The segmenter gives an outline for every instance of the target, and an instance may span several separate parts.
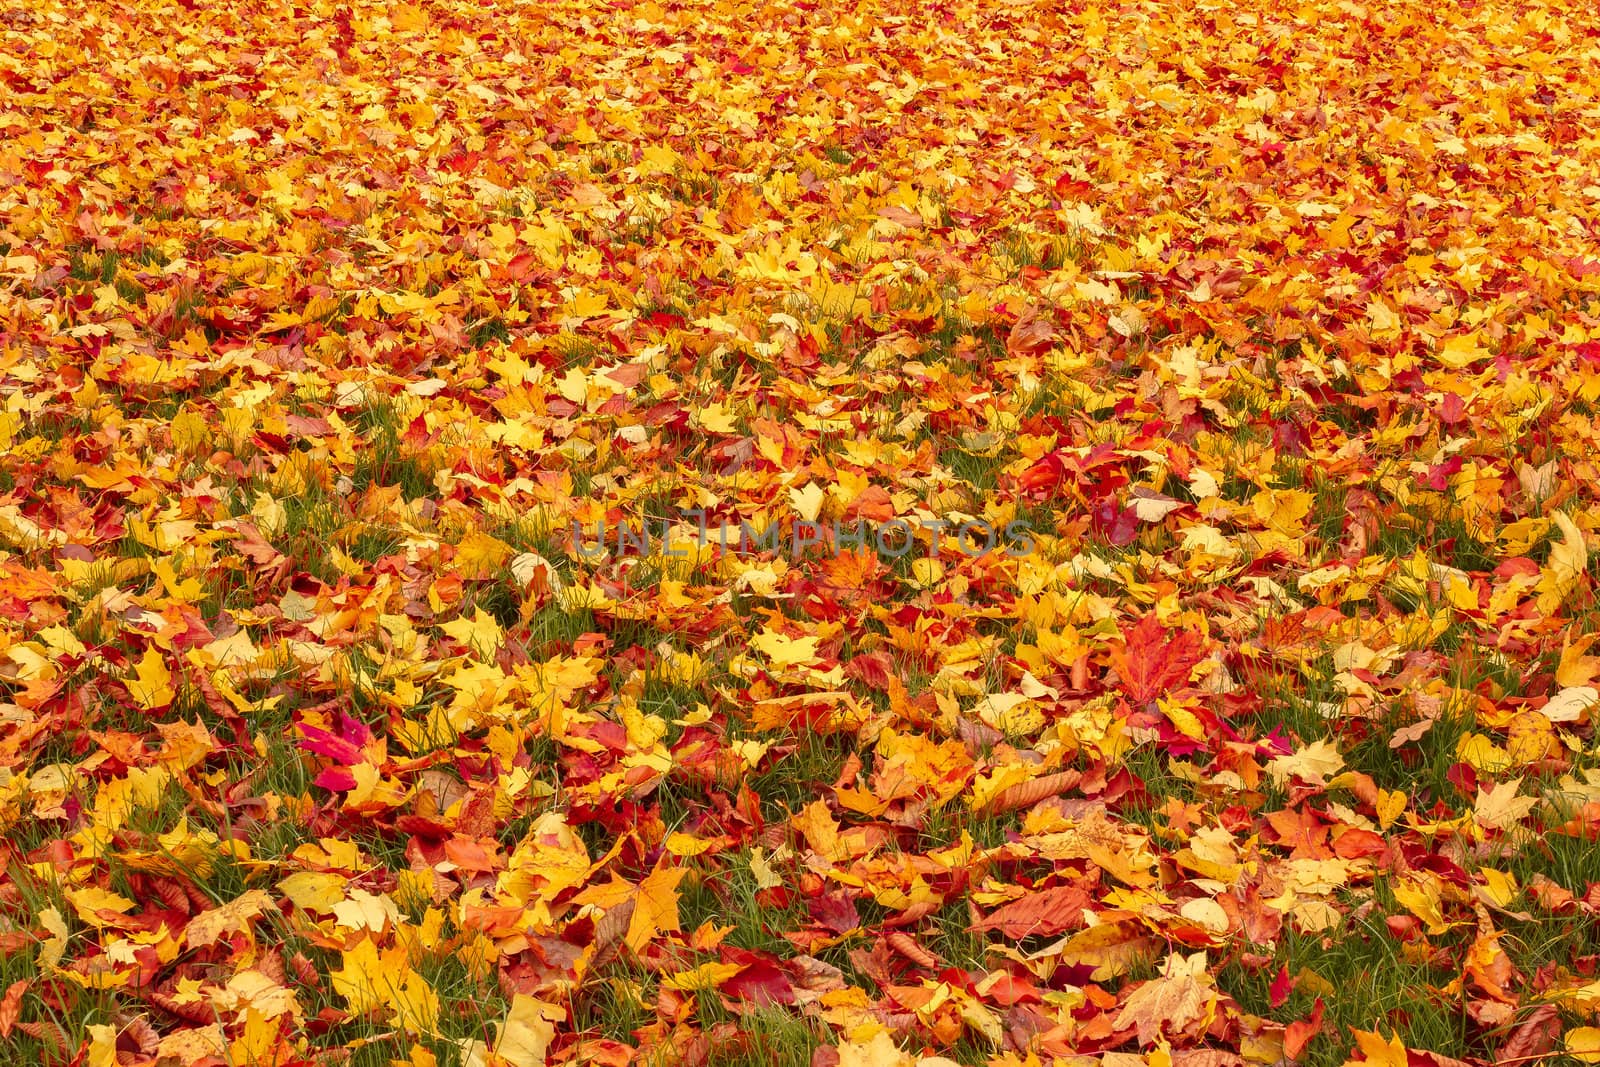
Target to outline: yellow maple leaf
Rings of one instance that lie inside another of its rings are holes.
[[[888,1030],[879,1029],[868,1041],[850,1041],[837,1046],[838,1058],[838,1067],[912,1067],[916,1062],[915,1058],[899,1048]]]
[[[421,8],[407,4],[399,4],[389,10],[389,18],[393,29],[402,32],[414,32],[426,30],[430,23],[429,14]]]
[[[117,1067],[118,1063],[116,1044],[118,1033],[117,1027],[109,1025],[89,1025],[86,1029],[89,1036],[89,1042],[86,1061],[87,1067]]]
[[[365,929],[378,933],[399,923],[400,917],[398,907],[387,894],[372,894],[358,888],[351,888],[348,898],[337,903],[331,908],[337,927],[354,931]]]
[[[1298,489],[1272,489],[1259,491],[1252,499],[1251,506],[1254,515],[1269,529],[1289,536],[1302,533],[1304,520],[1316,500],[1312,493]]]
[[[381,1008],[384,998],[378,984],[382,966],[378,959],[378,948],[369,937],[363,937],[362,941],[355,942],[355,948],[342,951],[342,966],[329,974],[335,992],[344,999],[352,1014],[360,1014],[375,1008]]]
[[[710,990],[714,989],[741,972],[745,968],[740,964],[711,961],[692,969],[676,973],[662,982],[662,987],[682,991]]]
[[[1268,765],[1267,769],[1275,783],[1281,784],[1292,776],[1314,782],[1321,781],[1334,774],[1344,765],[1344,761],[1336,746],[1326,738],[1310,744],[1294,754],[1276,757]]]
[[[661,933],[677,932],[681,929],[678,908],[679,893],[677,887],[687,872],[683,867],[662,867],[656,869],[639,883],[637,901],[625,938],[626,944],[636,952],[642,951],[648,942]]]
[[[299,871],[281,880],[278,884],[278,889],[297,909],[324,915],[332,914],[334,907],[345,899],[344,888],[348,879],[343,875],[335,872]]]
[[[1446,933],[1455,925],[1446,919],[1442,910],[1442,887],[1437,877],[1427,872],[1420,872],[1414,875],[1395,880],[1391,886],[1395,898],[1414,915],[1425,922],[1430,936]]]
[[[1151,1045],[1164,1033],[1178,1034],[1195,1025],[1208,1020],[1214,1011],[1217,998],[1213,980],[1205,971],[1206,955],[1202,952],[1187,958],[1175,953],[1164,963],[1162,975],[1141,985],[1128,996],[1115,1022],[1117,1028],[1131,1027],[1136,1028],[1141,1044]]]
[[[1461,737],[1457,744],[1456,753],[1458,758],[1468,763],[1477,771],[1488,774],[1498,774],[1512,767],[1512,760],[1507,750],[1497,745],[1488,736],[1478,733],[1471,733]]]
[[[472,649],[482,658],[491,658],[498,651],[503,639],[503,631],[493,616],[488,615],[481,607],[475,607],[473,617],[469,619],[459,617],[440,624],[440,629],[460,643]]]
[[[1479,334],[1475,331],[1469,334],[1452,337],[1439,347],[1436,354],[1439,361],[1449,367],[1456,369],[1465,368],[1489,355],[1488,351],[1479,344]]]
[[[1519,797],[1517,794],[1523,779],[1519,777],[1496,785],[1488,790],[1479,787],[1474,810],[1474,818],[1482,826],[1494,829],[1505,829],[1520,822],[1540,801],[1535,797]]]
[[[143,710],[152,711],[170,706],[175,696],[175,692],[171,684],[172,675],[166,665],[164,656],[155,648],[148,647],[136,666],[134,677],[126,682],[130,694]]]
[[[763,848],[757,846],[751,850],[748,863],[758,889],[772,889],[784,884],[784,879],[772,868],[772,860],[768,859]],[[775,854],[772,859],[777,859],[779,855]]]
[[[1588,556],[1583,533],[1564,512],[1556,511],[1550,517],[1562,534],[1562,540],[1552,544],[1548,560],[1541,574],[1538,586],[1538,605],[1540,612],[1546,615],[1554,614],[1578,587],[1587,570]]]
[[[555,1036],[554,1022],[565,1020],[565,1010],[524,993],[516,993],[509,1011],[502,1025],[493,1051],[497,1057],[514,1067],[543,1067],[547,1051]]]
[[[1405,1045],[1397,1033],[1385,1040],[1377,1031],[1371,1032],[1352,1029],[1353,1036],[1362,1055],[1361,1059],[1346,1060],[1346,1067],[1365,1064],[1371,1067],[1408,1067],[1409,1059]]]
[[[713,433],[730,434],[737,432],[737,426],[733,413],[720,401],[714,401],[697,408],[695,415],[695,420],[701,428]]]
[[[847,853],[841,844],[839,826],[828,811],[826,803],[816,800],[791,818],[791,824],[802,834],[813,851],[827,861],[845,860]]]
[[[791,505],[798,516],[808,522],[815,522],[820,513],[826,495],[824,490],[813,482],[809,482],[803,487],[789,489],[788,494]]]
[[[210,909],[193,918],[185,929],[185,938],[190,947],[201,947],[215,943],[223,937],[236,931],[249,931],[250,920],[273,908],[272,898],[262,890],[249,890],[233,900],[216,908]]]
[[[1474,888],[1478,895],[1494,906],[1502,908],[1506,907],[1515,899],[1519,892],[1516,878],[1513,874],[1486,867],[1479,870],[1484,880],[1484,886]]]
[[[1583,1063],[1600,1064],[1600,1028],[1584,1026],[1568,1031],[1564,1037],[1564,1044],[1569,1055]]]
[[[67,891],[64,895],[83,922],[97,928],[116,925],[118,917],[126,914],[137,902],[105,889],[93,885]]]
[[[1382,339],[1390,339],[1398,337],[1403,325],[1399,316],[1385,301],[1374,298],[1367,304],[1367,312],[1371,330],[1374,337]]]
[[[780,669],[813,664],[817,659],[819,639],[815,637],[791,638],[770,629],[765,629],[749,642],[752,647],[766,656],[774,666]]]
[[[495,577],[514,554],[514,549],[503,541],[486,534],[474,531],[465,536],[457,546],[455,558],[456,567],[462,578],[470,580],[487,580]]]
[[[430,1032],[436,1027],[439,1008],[437,995],[423,978],[407,966],[405,948],[397,946],[380,954],[371,938],[364,938],[353,947],[342,952],[342,966],[329,974],[334,991],[344,998],[353,1015],[376,1010],[414,1032]]]

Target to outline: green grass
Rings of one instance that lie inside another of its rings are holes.
[[[439,1040],[425,1042],[435,1054],[443,1056],[441,1064],[452,1054],[460,1056],[455,1042],[461,1039],[473,1039],[490,1043],[508,1008],[507,1000],[501,991],[491,968],[478,975],[457,952],[427,954],[418,964],[417,970],[433,989],[440,1000]]]
[[[1484,1054],[1490,1050],[1476,1046],[1475,1028],[1466,1014],[1464,997],[1442,992],[1455,976],[1448,966],[1435,966],[1409,958],[1402,945],[1386,929],[1381,916],[1403,910],[1379,888],[1380,910],[1360,918],[1347,917],[1339,929],[1322,934],[1303,934],[1288,928],[1267,965],[1249,970],[1233,962],[1217,972],[1218,987],[1236,998],[1245,1010],[1286,1023],[1309,1017],[1319,995],[1326,1009],[1321,1033],[1308,1044],[1301,1061],[1309,1067],[1337,1067],[1347,1059],[1350,1028],[1400,1033],[1409,1047],[1455,1057]],[[1299,985],[1280,1008],[1270,1007],[1269,988],[1283,966],[1294,977],[1306,972],[1315,977]],[[1360,899],[1349,899],[1345,906],[1360,905]]]
[[[655,1019],[653,1004],[656,981],[653,975],[633,964],[617,963],[607,968],[604,976],[591,979],[587,988],[573,1000],[573,1027],[577,1032],[591,1038],[603,1038],[628,1044],[636,1043],[635,1032],[651,1024]]]
[[[398,486],[407,501],[428,495],[432,489],[432,473],[418,456],[409,450],[403,439],[408,423],[395,401],[381,398],[362,406],[355,414],[353,422],[362,444],[350,475],[354,493],[358,495],[373,486]]]
[[[746,783],[760,800],[764,816],[770,820],[781,820],[805,807],[821,795],[821,790],[836,780],[849,754],[848,739],[834,735],[804,731],[793,735],[772,734],[752,734],[757,740],[773,742],[775,746],[764,763],[767,769],[748,775]]]
[[[803,917],[804,904],[798,897],[781,906],[772,894],[763,895],[751,866],[749,853],[722,857],[720,867],[703,864],[691,868],[693,873],[685,881],[680,902],[680,918],[685,929],[692,930],[706,922],[732,927],[726,938],[726,943],[745,949],[768,952],[784,959],[796,954],[795,947],[781,936],[781,931],[793,928]]]

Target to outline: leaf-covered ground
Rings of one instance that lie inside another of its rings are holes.
[[[1584,2],[1031,3],[1026,0],[238,4],[13,0],[0,18],[0,1056],[6,1063],[239,1065],[830,1064],[1180,1065],[1600,1061],[1600,692],[1592,539],[1600,535],[1600,17]],[[985,554],[951,536],[963,523],[1027,535]],[[852,535],[899,520],[912,544]]]

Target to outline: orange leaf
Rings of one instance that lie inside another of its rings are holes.
[[[31,984],[31,979],[19,979],[11,984],[0,999],[0,1038],[8,1038],[19,1019],[20,1015],[22,997]]]
[[[998,930],[1010,939],[1020,939],[1032,936],[1050,936],[1083,926],[1083,910],[1092,902],[1089,894],[1077,886],[1058,886],[1025,896],[1004,906],[972,926],[975,931]]]

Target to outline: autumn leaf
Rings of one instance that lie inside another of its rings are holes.
[[[504,542],[484,533],[471,533],[461,541],[457,548],[455,559],[456,568],[464,579],[483,580],[493,577],[512,556],[513,550]]]
[[[535,1067],[545,1062],[547,1051],[554,1038],[556,1022],[564,1020],[565,1012],[560,1008],[531,996],[518,993],[512,999],[510,1009],[501,1025],[494,1047],[495,1055],[513,1067]]]
[[[1493,829],[1506,829],[1519,823],[1540,803],[1536,797],[1521,797],[1517,795],[1522,782],[1520,777],[1496,785],[1488,791],[1480,787],[1474,809],[1474,817],[1481,826]]]
[[[1216,994],[1211,980],[1205,971],[1206,956],[1203,952],[1186,958],[1174,954],[1163,966],[1161,976],[1144,983],[1129,995],[1113,1024],[1119,1028],[1134,1027],[1141,1045],[1153,1045],[1162,1034],[1178,1035],[1205,1019],[1216,1003]]]
[[[1267,766],[1268,773],[1280,784],[1293,777],[1313,782],[1321,782],[1335,775],[1344,765],[1344,758],[1330,741],[1323,738],[1290,755],[1275,757]]]
[[[170,705],[176,694],[171,684],[172,676],[166,665],[164,656],[154,648],[146,650],[138,662],[133,678],[128,683],[129,692],[140,706],[146,710],[156,710]]]
[[[1352,1032],[1361,1058],[1348,1061],[1357,1064],[1370,1064],[1376,1067],[1408,1067],[1409,1061],[1406,1047],[1397,1033],[1386,1038],[1376,1031],[1364,1031],[1352,1028]]]
[[[1130,697],[1138,703],[1148,702],[1174,688],[1180,688],[1188,683],[1190,672],[1205,656],[1204,644],[1198,635],[1186,630],[1171,636],[1164,631],[1154,615],[1145,615],[1136,626],[1125,632],[1123,647],[1112,651],[1112,661]]]
[[[228,934],[248,930],[252,920],[273,908],[272,898],[262,890],[249,890],[228,903],[201,913],[193,918],[184,929],[184,937],[190,947],[198,948],[213,944]]]
[[[1051,936],[1082,926],[1082,914],[1092,900],[1087,893],[1075,886],[1059,886],[1028,894],[996,910],[973,926],[973,930],[997,930],[1009,939],[1018,940],[1033,936]]]
[[[1563,1042],[1567,1054],[1584,1063],[1600,1063],[1600,1028],[1590,1027],[1577,1027],[1564,1033]]]
[[[665,988],[681,991],[690,991],[714,989],[741,972],[744,968],[740,964],[709,962],[693,969],[672,975],[662,981]]]
[[[30,979],[20,979],[11,983],[0,998],[0,1038],[9,1038],[20,1017],[22,998],[32,983]]]
[[[771,663],[780,670],[792,667],[809,665],[817,661],[819,641],[814,637],[792,638],[770,630],[764,630],[749,642],[751,647],[766,656]]]
[[[1547,615],[1556,611],[1574,591],[1586,574],[1588,557],[1584,535],[1566,514],[1557,510],[1550,516],[1561,534],[1561,540],[1552,544],[1548,561],[1541,575],[1539,585],[1539,609]]]

